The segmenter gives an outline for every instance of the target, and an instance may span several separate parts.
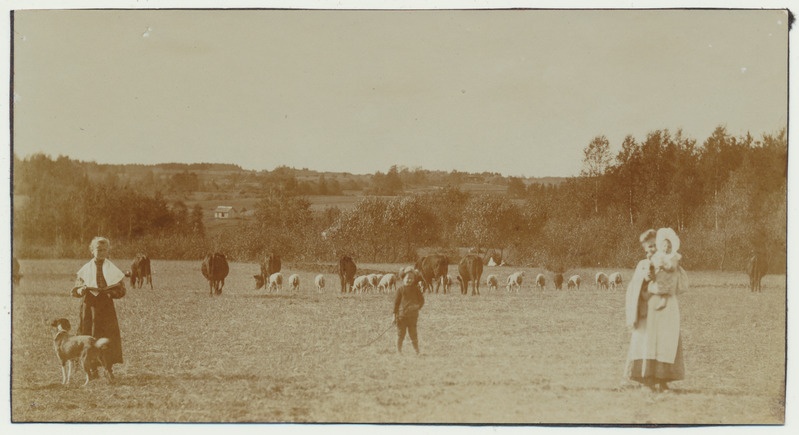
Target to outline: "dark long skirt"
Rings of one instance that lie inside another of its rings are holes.
[[[98,338],[108,338],[110,341],[109,345],[105,352],[105,356],[109,364],[119,364],[123,363],[121,340],[120,331],[117,316],[112,298],[101,292],[97,297],[87,291],[82,301],[80,309],[78,335],[88,335]]]
[[[646,360],[645,370],[641,370],[644,365],[644,360],[640,359],[636,359],[628,362],[627,373],[628,378],[637,382],[649,385],[656,383],[675,381],[684,379],[685,372],[682,351],[682,344],[680,339],[675,357],[674,363],[666,363],[651,359]]]

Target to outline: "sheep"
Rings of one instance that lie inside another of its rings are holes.
[[[562,273],[558,273],[554,275],[553,282],[556,290],[562,290],[562,285],[564,280],[563,275]]]
[[[280,272],[276,272],[269,276],[268,291],[282,291],[283,276]]]
[[[491,274],[487,276],[486,281],[487,286],[488,284],[489,291],[493,289],[493,290],[497,290],[498,286],[498,279],[496,275]]]
[[[291,274],[288,280],[288,283],[293,291],[299,290],[300,282],[300,280],[299,275],[295,274]]]
[[[539,273],[536,277],[535,284],[536,282],[536,287],[540,289],[545,289],[546,281],[546,279],[543,273]]]
[[[569,279],[567,283],[567,289],[570,289],[575,288],[579,291],[581,281],[581,277],[578,275],[572,275]]]
[[[620,273],[618,272],[614,272],[609,275],[609,277],[610,287],[615,290],[616,289],[620,286],[622,285],[622,278]]]
[[[359,293],[363,293],[368,289],[369,283],[369,279],[367,275],[363,275],[365,276],[360,276],[356,277],[353,286],[353,292]]]
[[[383,275],[379,282],[377,287],[378,291],[387,293],[396,289],[397,277],[394,273],[389,273],[384,275]]]
[[[325,279],[323,274],[318,274],[315,278],[315,285],[318,291],[318,292],[322,292],[325,286]]]
[[[598,272],[595,276],[595,288],[598,289],[602,289],[607,290],[609,287],[609,280],[607,275],[603,272]]]
[[[368,283],[371,288],[371,289],[376,290],[382,277],[382,275],[376,274],[370,274],[365,276],[367,276]]]
[[[525,272],[515,272],[508,277],[507,282],[507,293],[514,289],[518,292],[522,285],[523,277]]]

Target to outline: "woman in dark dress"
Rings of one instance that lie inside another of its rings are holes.
[[[105,237],[95,237],[90,244],[90,249],[94,258],[83,266],[78,272],[75,286],[72,290],[72,296],[82,298],[79,317],[78,335],[88,335],[98,338],[108,338],[110,342],[105,354],[109,366],[123,363],[120,329],[113,300],[125,297],[126,291],[123,280],[125,276],[123,272],[107,259],[110,248],[110,242]],[[92,367],[89,372],[90,377],[96,377],[96,367]]]

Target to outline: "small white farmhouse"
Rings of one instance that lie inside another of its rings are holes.
[[[214,218],[219,219],[227,219],[235,217],[236,211],[234,207],[230,206],[218,206],[215,210],[214,214]]]

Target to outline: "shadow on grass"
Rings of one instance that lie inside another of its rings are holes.
[[[177,385],[189,382],[202,381],[206,382],[211,381],[217,381],[226,383],[238,381],[246,381],[251,382],[256,381],[260,378],[253,374],[240,374],[208,373],[198,374],[188,373],[176,375],[152,373],[140,373],[117,377],[113,385],[122,386],[141,386],[150,384],[157,385]]]

